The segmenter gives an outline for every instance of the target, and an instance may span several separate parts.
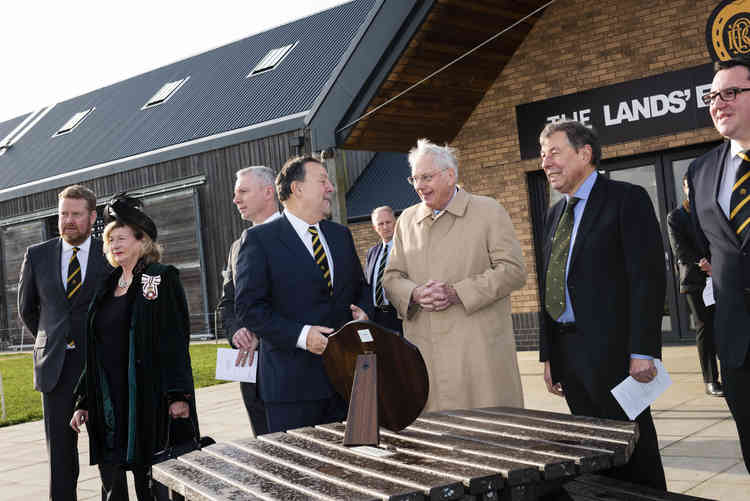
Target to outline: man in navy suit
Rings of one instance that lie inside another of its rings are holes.
[[[42,393],[45,431],[49,460],[50,482],[50,501],[75,500],[79,466],[76,434],[69,425],[74,410],[73,391],[84,366],[84,334],[88,308],[98,284],[111,271],[102,250],[102,242],[91,237],[92,227],[97,218],[95,193],[83,186],[73,185],[59,192],[58,223],[60,236],[28,248],[23,262],[18,289],[18,311],[24,325],[35,338],[33,360],[35,389]]]
[[[714,334],[721,367],[721,373],[726,400],[736,424],[746,468],[750,471],[750,401],[747,397],[747,389],[750,384],[750,211],[750,129],[750,58],[745,56],[716,63],[716,71],[710,92],[703,97],[718,132],[729,140],[694,161],[688,169],[688,183],[690,194],[691,215],[706,257],[700,260],[701,269],[712,274],[715,299]]]
[[[324,369],[321,356],[327,345],[327,336],[352,319],[365,320],[371,307],[369,292],[355,248],[352,236],[347,227],[325,220],[331,214],[331,194],[334,190],[324,166],[314,157],[304,156],[290,159],[279,172],[276,182],[278,196],[285,208],[280,219],[246,230],[238,256],[235,307],[241,323],[261,338],[259,390],[265,404],[269,433],[345,419],[347,410],[345,402],[333,389]]]
[[[652,204],[646,191],[640,186],[608,179],[596,171],[601,158],[601,147],[594,132],[578,122],[565,121],[546,125],[540,136],[542,167],[552,187],[566,196],[550,209],[545,222],[544,265],[539,277],[544,313],[540,337],[540,361],[544,362],[544,380],[550,393],[565,397],[572,414],[626,420],[627,416],[609,391],[629,375],[645,384],[656,376],[657,370],[653,359],[661,357],[661,320],[666,288],[661,234]],[[636,419],[639,426],[640,437],[628,463],[607,472],[610,476],[666,491],[666,482],[650,408],[646,408]]]
[[[371,218],[374,229],[381,238],[381,242],[370,248],[367,253],[366,260],[366,278],[371,287],[374,308],[373,321],[399,333],[403,335],[402,321],[398,317],[397,312],[386,296],[385,290],[382,286],[382,281],[386,264],[391,250],[395,224],[395,218],[392,208],[388,206],[382,206],[374,209],[371,214]]]

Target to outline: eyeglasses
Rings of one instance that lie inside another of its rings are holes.
[[[412,176],[407,177],[407,181],[413,186],[414,186],[421,181],[428,183],[432,180],[434,176],[443,171],[448,169],[448,166],[438,170],[431,173],[422,175]]]
[[[734,101],[739,93],[745,92],[750,90],[750,88],[743,88],[732,87],[724,89],[705,94],[701,98],[704,104],[707,105],[713,104],[718,97],[720,97],[722,101],[727,102]]]

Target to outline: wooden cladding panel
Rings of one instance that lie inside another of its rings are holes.
[[[407,151],[419,137],[427,137],[438,142],[451,142],[541,14],[537,14],[380,110],[353,127],[343,146],[351,149],[377,151]],[[454,0],[439,0],[365,110],[370,111],[515,22],[542,5],[542,1],[490,1],[469,2]]]
[[[4,228],[0,233],[2,239],[3,273],[3,287],[5,316],[4,323],[0,328],[0,347],[6,348],[8,344],[13,345],[33,343],[33,336],[23,328],[18,315],[17,303],[18,285],[22,263],[28,246],[41,242],[45,239],[44,221],[40,220]]]

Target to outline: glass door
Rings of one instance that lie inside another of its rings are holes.
[[[650,196],[660,226],[664,248],[665,269],[667,284],[662,321],[662,332],[665,340],[672,341],[692,339],[694,335],[694,325],[690,316],[686,301],[679,293],[679,275],[668,237],[667,214],[685,200],[682,188],[682,180],[691,162],[696,158],[716,145],[715,143],[697,147],[666,152],[660,152],[630,159],[619,159],[603,162],[604,173],[612,179],[628,182],[642,186]]]

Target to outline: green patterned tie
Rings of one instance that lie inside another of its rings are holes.
[[[573,209],[580,199],[571,197],[560,220],[553,239],[546,277],[545,300],[546,311],[556,321],[565,310],[565,272],[574,222]]]

